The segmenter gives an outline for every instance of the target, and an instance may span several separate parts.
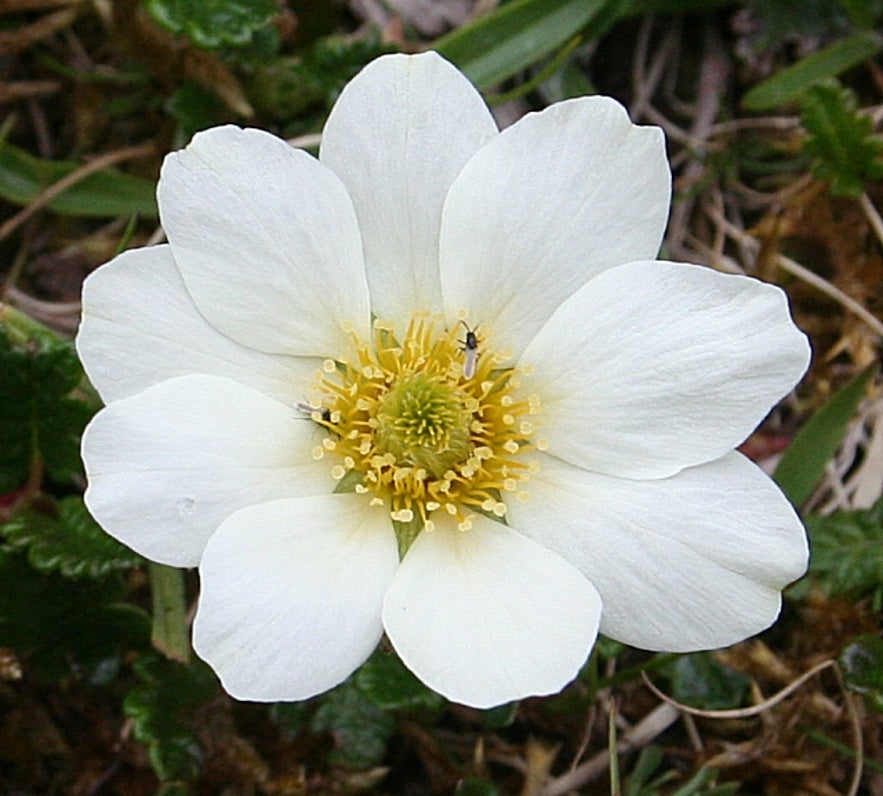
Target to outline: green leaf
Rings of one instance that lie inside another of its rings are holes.
[[[877,589],[883,588],[883,497],[872,508],[865,510],[843,511],[826,516],[811,515],[805,519],[812,552],[809,571],[814,574],[828,592],[834,595],[851,595],[859,597]]]
[[[718,774],[718,769],[703,767],[683,786],[673,793],[672,796],[729,796],[737,792],[740,786],[739,782],[729,782],[722,785],[715,785]]]
[[[514,0],[501,6],[495,11],[455,30],[435,42],[434,49],[457,65],[479,89],[487,89],[550,55],[591,24],[593,32],[598,35],[613,21],[621,5],[617,0],[562,0],[556,3],[545,0]]]
[[[30,337],[23,337],[9,308],[4,308],[0,318],[0,373],[5,374],[0,381],[0,478],[0,494],[13,490],[27,478],[33,467],[45,467],[50,476],[58,482],[67,482],[82,471],[79,453],[79,439],[86,424],[93,414],[92,408],[69,396],[82,378],[82,370],[72,344],[56,337],[46,330],[25,332]]]
[[[88,512],[80,497],[68,496],[59,502],[53,515],[31,510],[19,512],[0,527],[12,549],[25,550],[30,564],[38,571],[46,573],[56,571],[69,578],[85,577],[97,578],[117,570],[129,569],[144,563],[142,558],[104,532]]]
[[[865,191],[865,181],[883,178],[883,137],[875,135],[871,117],[859,112],[855,94],[832,79],[813,85],[801,99],[801,120],[809,135],[803,146],[805,151],[813,158],[813,173],[815,177],[829,182],[832,194],[857,198]]]
[[[879,713],[883,713],[883,639],[875,635],[867,634],[856,638],[838,655],[838,662],[841,668],[845,685],[851,690],[866,697],[870,705]]]
[[[659,746],[652,744],[642,749],[622,789],[624,796],[646,796],[653,791],[647,788],[651,778],[661,765],[664,759],[664,753]],[[669,775],[664,774],[653,784],[657,785],[670,779]]]
[[[187,782],[197,779],[203,760],[203,752],[196,739],[196,720],[193,716],[194,710],[212,698],[218,690],[217,680],[209,667],[198,660],[186,665],[167,659],[156,653],[150,652],[141,656],[134,667],[140,683],[127,694],[123,706],[124,714],[133,720],[133,733],[136,739],[147,746],[151,763],[161,781],[179,780]]]
[[[173,33],[187,35],[195,45],[204,49],[217,49],[224,46],[240,47],[250,44],[256,32],[267,25],[277,11],[276,0],[147,0],[147,9],[158,23]]]
[[[862,31],[832,44],[810,55],[759,84],[746,93],[742,101],[743,107],[750,111],[767,111],[796,100],[812,85],[819,80],[836,76],[874,56],[883,46],[883,36],[873,31]]]
[[[354,679],[355,686],[369,701],[382,710],[408,709],[421,708],[436,709],[444,706],[444,699],[426,686],[401,662],[397,655],[379,650],[356,672]]]
[[[715,710],[734,708],[742,704],[748,692],[750,681],[748,677],[725,666],[710,654],[705,652],[681,656],[666,670],[671,682],[672,696],[678,701],[694,707]]]
[[[27,658],[40,680],[51,681],[70,675],[73,670],[89,672],[108,671],[107,661],[113,662],[109,670],[114,673],[122,648],[142,649],[149,644],[150,624],[146,614],[136,607],[119,602],[124,594],[123,582],[117,577],[72,581],[55,574],[42,574],[32,569],[21,555],[0,550],[0,647],[11,647]]]
[[[112,217],[137,215],[147,218],[157,218],[158,212],[155,197],[155,182],[107,169],[89,175],[48,202],[48,208],[61,214],[85,217]],[[56,182],[81,167],[80,163],[65,161],[51,161],[39,159],[8,143],[0,141],[0,197],[18,205],[27,204]]]
[[[329,754],[329,761],[356,769],[366,769],[378,764],[386,754],[387,742],[396,727],[394,719],[371,702],[357,690],[351,682],[347,682],[327,694],[312,719],[312,731],[317,732],[330,731],[337,747]]]
[[[774,473],[774,479],[794,505],[799,506],[807,500],[824,473],[826,464],[835,453],[845,433],[848,423],[855,413],[864,394],[865,387],[876,372],[876,365],[872,365],[862,372],[857,378],[834,394],[823,407],[814,414],[797,435],[785,451]]]

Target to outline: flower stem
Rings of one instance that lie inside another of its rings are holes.
[[[168,657],[187,664],[191,656],[182,570],[152,562],[149,566],[153,608],[153,627],[152,644]]]
[[[620,796],[621,792],[618,753],[616,721],[617,711],[617,705],[615,699],[611,699],[609,708],[608,719],[608,750],[610,757],[610,790],[611,796]]]

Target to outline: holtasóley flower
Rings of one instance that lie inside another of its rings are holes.
[[[318,159],[263,131],[226,126],[207,130],[164,162],[157,195],[168,244],[124,252],[87,279],[78,350],[106,405],[84,434],[88,507],[106,530],[152,560],[199,570],[201,587],[193,644],[235,697],[263,701],[304,699],[340,683],[369,656],[384,632],[406,665],[431,687],[454,701],[481,707],[558,691],[578,673],[600,632],[639,648],[684,651],[724,646],[767,628],[779,612],[782,587],[804,573],[808,550],[800,520],[771,481],[734,449],[805,372],[810,352],[778,287],[692,265],[655,260],[669,211],[670,177],[660,129],[632,125],[621,105],[605,97],[586,97],[558,103],[499,132],[481,97],[458,70],[435,54],[385,56],[369,64],[343,91],[327,121]]]

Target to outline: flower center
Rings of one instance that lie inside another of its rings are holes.
[[[469,427],[473,416],[462,402],[461,390],[444,379],[423,372],[398,378],[378,403],[376,415],[377,423],[375,438],[378,450],[393,455],[398,465],[423,467],[432,477],[442,478],[446,472],[468,456],[471,447]]]
[[[521,486],[533,469],[519,454],[545,446],[533,440],[541,404],[537,396],[520,397],[517,368],[501,366],[505,359],[473,335],[469,349],[458,337],[458,328],[445,329],[443,317],[415,314],[400,340],[390,324],[376,320],[370,345],[351,332],[355,354],[345,361],[326,360],[316,386],[321,405],[310,413],[313,420],[329,433],[314,450],[315,458],[333,457],[332,477],[338,481],[337,491],[354,491],[368,495],[372,504],[388,506],[402,555],[421,529],[433,529],[432,513],[443,510],[457,520],[461,530],[468,530],[476,512],[501,520],[506,513],[505,494],[523,497]],[[490,336],[482,326],[481,338]]]

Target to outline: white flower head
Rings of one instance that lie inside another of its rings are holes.
[[[204,131],[164,162],[157,195],[168,244],[126,252],[88,277],[77,349],[106,405],[84,434],[88,508],[108,532],[152,560],[200,570],[201,590],[193,646],[237,698],[264,701],[304,699],[335,686],[361,665],[385,632],[406,665],[429,686],[456,702],[481,707],[558,691],[576,676],[600,632],[648,650],[686,651],[724,646],[767,628],[780,611],[781,589],[805,571],[808,550],[800,520],[772,482],[734,449],[805,372],[810,352],[778,287],[692,265],[655,261],[669,210],[670,178],[661,131],[633,125],[615,100],[592,96],[561,102],[499,132],[480,96],[459,71],[434,53],[379,57],[347,85],[329,116],[318,160],[263,131],[226,126]]]

